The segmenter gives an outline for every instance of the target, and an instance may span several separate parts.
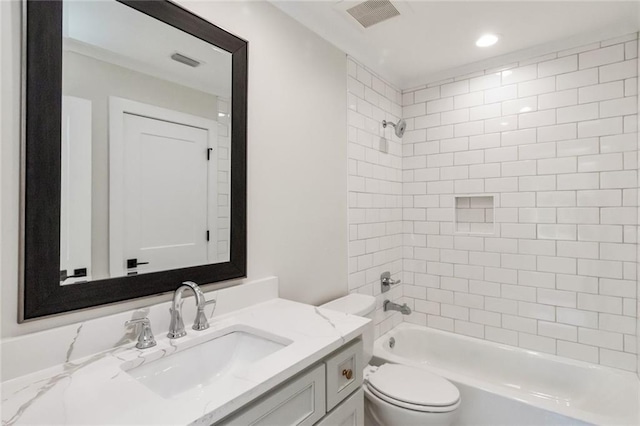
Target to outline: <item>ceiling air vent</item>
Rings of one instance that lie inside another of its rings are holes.
[[[399,11],[394,6],[389,0],[369,0],[352,7],[346,11],[365,28],[369,27],[396,16],[400,15]]]
[[[170,56],[173,60],[191,67],[197,67],[201,64],[200,62],[196,60],[176,52]]]

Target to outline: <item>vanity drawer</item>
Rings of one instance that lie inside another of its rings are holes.
[[[324,418],[314,426],[364,426],[364,392],[362,388],[360,388],[340,404]]]
[[[259,400],[240,412],[223,421],[219,425],[228,426],[232,425],[243,426],[251,425],[272,426],[276,425],[281,426],[311,426],[324,416],[326,412],[325,405],[325,364],[320,364],[269,393],[269,395]]]
[[[358,339],[330,357],[325,361],[326,365],[327,382],[327,411],[331,410],[354,391],[361,386],[363,379],[363,346],[362,341]]]

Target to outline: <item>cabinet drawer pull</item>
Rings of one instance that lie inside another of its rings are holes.
[[[341,374],[347,378],[347,380],[351,380],[353,376],[353,371],[350,369],[344,369]]]

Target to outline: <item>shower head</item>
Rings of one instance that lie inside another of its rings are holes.
[[[394,127],[394,131],[396,135],[398,138],[402,138],[406,129],[406,122],[404,119],[400,119],[397,123],[390,122],[385,120],[383,120],[382,125],[383,123],[383,128],[386,128],[388,124]]]

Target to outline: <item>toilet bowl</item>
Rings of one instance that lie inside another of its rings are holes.
[[[450,382],[442,377],[419,368],[396,364],[384,364],[380,366],[365,366],[363,388],[365,396],[365,426],[450,426],[455,422],[457,411],[461,401],[459,390]],[[372,319],[375,308],[375,297],[366,295],[352,294],[321,305],[325,308]],[[368,363],[373,357],[373,323],[363,332],[364,360]]]

